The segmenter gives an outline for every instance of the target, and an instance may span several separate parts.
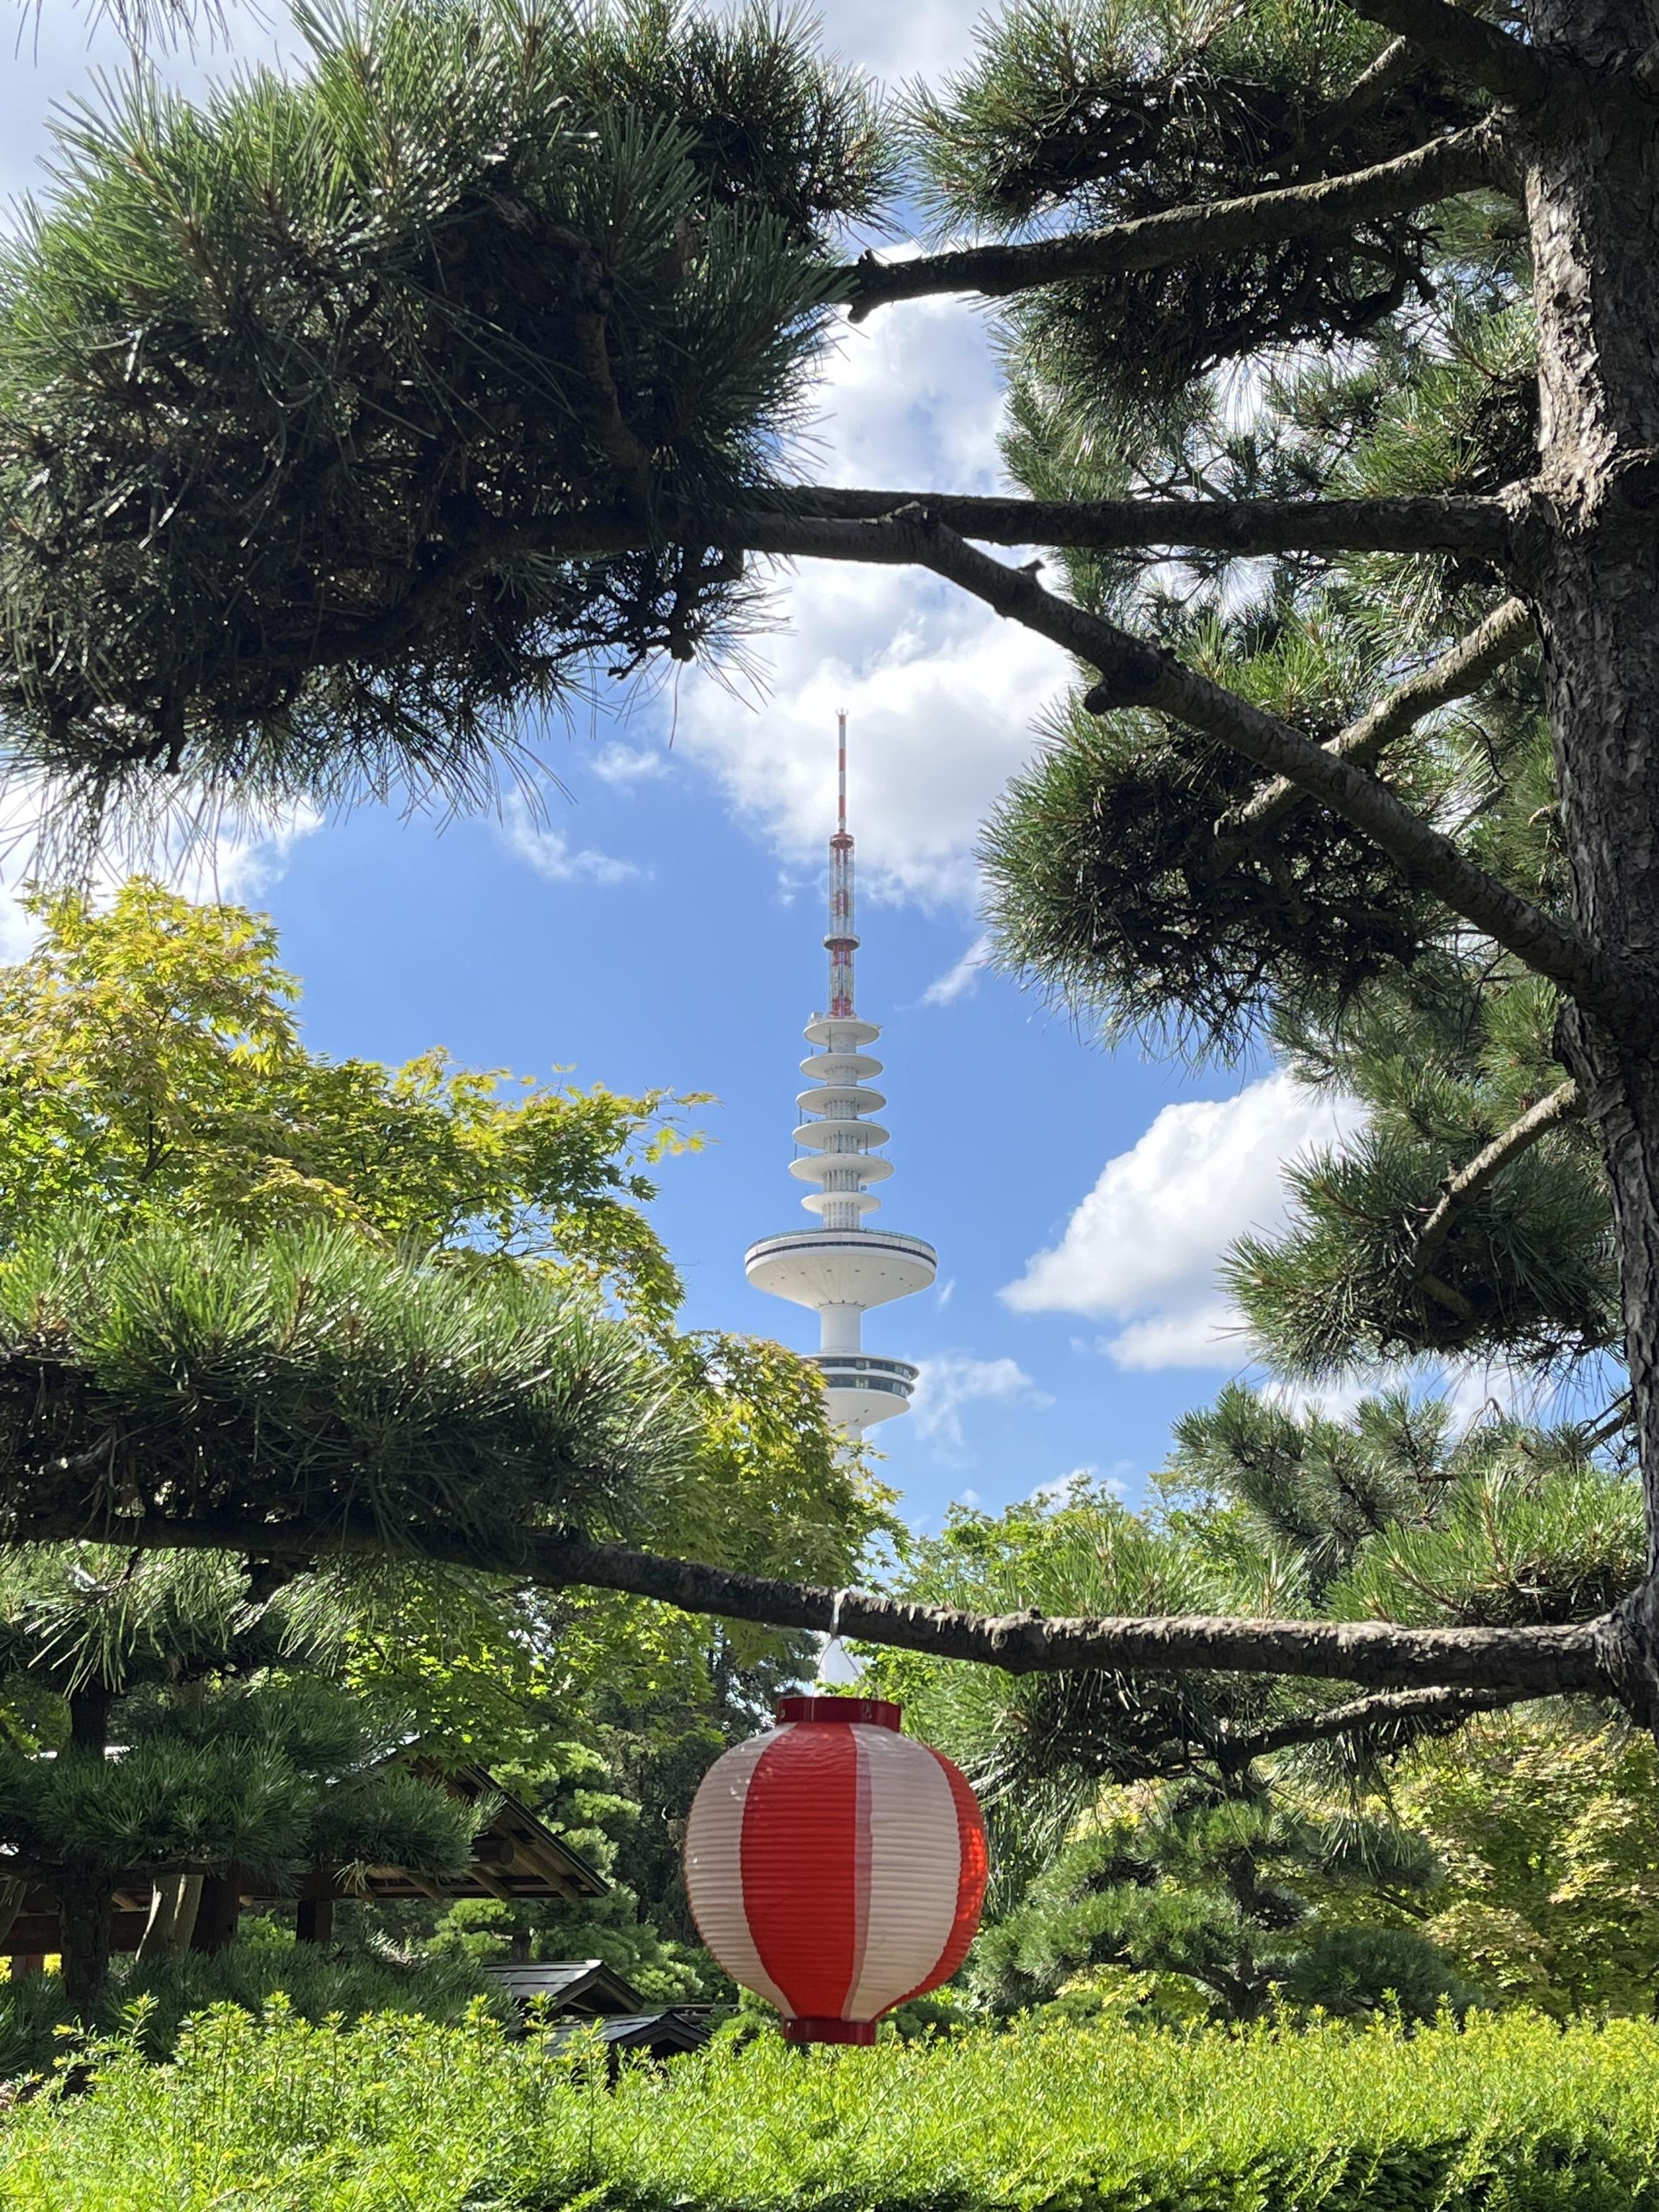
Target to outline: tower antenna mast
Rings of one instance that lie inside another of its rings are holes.
[[[831,871],[830,932],[823,941],[830,955],[829,1009],[831,1018],[848,1020],[854,1018],[854,955],[860,941],[854,932],[854,842],[848,828],[847,799],[847,717],[845,710],[838,711],[838,798],[837,830],[830,840]]]

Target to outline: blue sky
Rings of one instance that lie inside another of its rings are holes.
[[[688,1282],[687,1323],[750,1328],[810,1349],[811,1316],[749,1291],[741,1255],[755,1237],[808,1224],[787,1170],[801,1024],[822,1001],[823,842],[833,823],[835,710],[848,708],[861,898],[860,1012],[880,1023],[895,1172],[877,1223],[928,1237],[940,1251],[939,1289],[871,1317],[866,1343],[924,1368],[916,1411],[877,1433],[913,1521],[934,1527],[952,1498],[995,1507],[1088,1468],[1136,1492],[1181,1411],[1206,1401],[1249,1357],[1215,1283],[1215,1260],[1232,1236],[1282,1218],[1278,1163],[1341,1121],[1268,1070],[1197,1074],[1083,1046],[1065,1023],[980,967],[972,845],[981,814],[1033,746],[1032,720],[1064,678],[1059,654],[923,580],[884,572],[805,572],[780,580],[780,629],[759,647],[763,682],[733,690],[698,673],[611,713],[528,732],[550,775],[541,811],[440,826],[372,810],[222,851],[212,882],[270,909],[305,988],[307,1034],[317,1048],[399,1060],[440,1042],[465,1061],[633,1089],[659,1085],[717,1094],[697,1115],[708,1149],[665,1167],[659,1222]],[[980,490],[997,484],[998,386],[981,321],[962,307],[934,303],[892,310],[847,337],[827,386],[815,451],[824,481]],[[49,110],[123,55],[63,0],[50,0],[0,82],[0,187],[12,196],[37,184]],[[977,0],[835,0],[827,19],[841,51],[890,80],[944,71],[966,55]],[[269,52],[274,35],[234,10],[232,50],[162,59],[185,82]],[[16,913],[0,903],[0,951],[21,942]]]

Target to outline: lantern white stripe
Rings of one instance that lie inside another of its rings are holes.
[[[688,1895],[697,1929],[706,1946],[732,1978],[763,1996],[787,2016],[793,2010],[787,1998],[768,1975],[750,1928],[743,1893],[741,1838],[748,1791],[763,1754],[794,1729],[788,1724],[738,1743],[721,1757],[696,1794],[689,1817],[684,1844]]]
[[[869,1903],[863,1954],[846,2011],[853,2020],[870,2020],[928,1978],[945,1950],[954,1927],[961,1860],[960,1834],[955,1802],[945,1771],[927,1748],[890,1730],[860,1727],[854,1730],[868,1805]]]
[[[886,1731],[854,1724],[850,1731],[855,1754],[855,1854],[854,1897],[854,1923],[852,1966],[841,2010],[848,2018],[861,2017],[853,2009],[871,1942],[872,1884],[872,1866],[877,1850],[872,1826],[872,1783],[871,1761],[863,1750],[865,1740]]]

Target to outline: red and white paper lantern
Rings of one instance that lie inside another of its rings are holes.
[[[970,1785],[950,1759],[900,1732],[900,1707],[883,1700],[799,1695],[781,1700],[775,1728],[726,1752],[704,1777],[690,1813],[684,1856],[690,1904],[703,1942],[732,1978],[767,1999],[784,2015],[784,2034],[795,2042],[873,2043],[877,2020],[894,2007],[946,1981],[964,1960],[979,1922],[989,1863],[984,1824]]]

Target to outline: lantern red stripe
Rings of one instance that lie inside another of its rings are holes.
[[[744,1814],[740,1860],[742,1892],[750,1933],[769,1978],[786,1993],[790,2014],[833,2017],[842,2014],[858,1966],[860,1855],[858,1730],[793,1723],[772,1733],[757,1767]]]
[[[772,1738],[766,1735],[749,1739],[722,1755],[697,1792],[688,1820],[684,1846],[688,1894],[694,1918],[705,1945],[730,1976],[787,2014],[793,2009],[788,1999],[768,1973],[750,1929],[741,1882],[721,1875],[739,1864],[745,1807],[757,1765]]]
[[[958,1876],[952,1928],[938,1959],[927,1976],[907,1991],[897,2002],[906,2002],[947,1982],[964,1962],[979,1924],[988,1875],[988,1846],[982,1817],[973,1790],[957,1767],[929,1747],[922,1746],[941,1771],[950,1788],[957,1837]]]

